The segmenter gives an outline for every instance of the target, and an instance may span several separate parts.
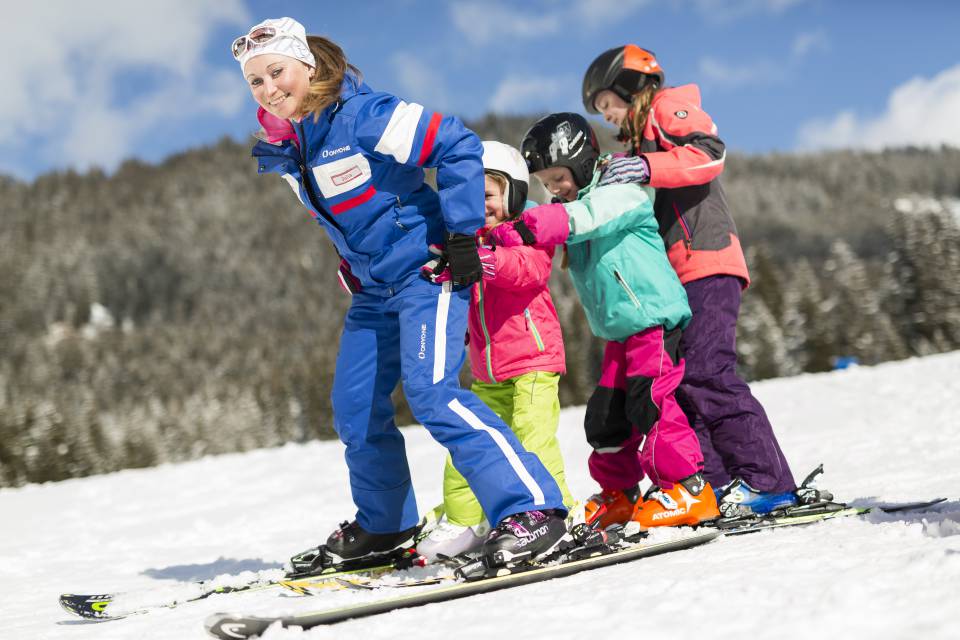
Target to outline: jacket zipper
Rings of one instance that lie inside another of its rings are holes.
[[[529,308],[526,308],[524,312],[525,319],[527,330],[532,332],[535,341],[538,349],[541,353],[545,350],[545,346],[530,313]]]
[[[634,293],[629,286],[625,281],[619,271],[614,270],[614,276],[638,309],[642,309],[641,304],[638,298]]]
[[[299,136],[301,143],[300,147],[301,157],[300,167],[301,173],[301,179],[308,199],[313,209],[335,228],[342,231],[341,227],[325,209],[319,206],[319,199],[314,189],[308,172],[307,171],[308,146],[304,128],[302,123],[299,123],[300,129]],[[296,132],[296,124],[294,127]]]
[[[400,210],[402,206],[401,200],[398,194],[396,197],[396,203],[394,211],[395,215],[395,225],[405,232],[409,232],[409,229],[401,222],[400,217]]]
[[[476,284],[478,288],[478,307],[482,331],[484,336],[485,343],[484,350],[485,362],[490,383],[496,382],[493,372],[492,365],[491,340],[489,334],[485,318],[484,301],[484,287],[482,281]]]
[[[684,239],[684,243],[689,258],[692,248],[692,236],[680,211],[676,203],[674,201],[672,204],[677,220],[680,225]]]

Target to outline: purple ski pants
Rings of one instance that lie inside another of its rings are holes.
[[[758,491],[787,492],[796,488],[794,479],[764,410],[736,371],[736,328],[741,300],[742,280],[734,276],[716,275],[689,282],[685,286],[693,316],[681,339],[680,347],[687,366],[677,397],[699,439],[704,458],[704,476],[716,489],[738,476]]]
[[[588,465],[591,476],[604,490],[620,490],[636,486],[646,473],[654,484],[666,489],[672,488],[675,483],[701,470],[704,464],[697,437],[673,395],[684,374],[684,362],[676,356],[680,339],[680,330],[665,332],[662,327],[652,327],[621,342],[607,342],[605,349],[600,382],[587,404],[585,427],[587,438],[595,450],[589,455]]]

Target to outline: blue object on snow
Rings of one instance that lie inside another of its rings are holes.
[[[857,357],[853,356],[836,356],[832,358],[834,370],[841,370],[860,365]]]
[[[726,485],[715,490],[718,503],[737,504],[744,511],[748,511],[758,515],[764,515],[776,509],[797,505],[796,495],[792,492],[764,492],[756,490],[739,478]]]

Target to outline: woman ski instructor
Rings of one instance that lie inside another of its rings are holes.
[[[344,446],[356,519],[340,526],[314,554],[301,555],[314,565],[376,558],[410,546],[419,529],[419,518],[402,436],[396,426],[390,394],[400,380],[414,417],[450,452],[455,467],[466,478],[494,527],[484,545],[484,552],[502,557],[535,557],[552,550],[566,533],[563,501],[556,483],[536,456],[525,451],[509,428],[471,392],[458,386],[472,286],[483,274],[473,234],[484,224],[484,182],[481,141],[458,120],[368,87],[337,44],[323,37],[307,36],[304,27],[291,17],[263,21],[233,42],[232,51],[258,105],[263,138],[253,149],[260,173],[279,173],[326,232],[351,272],[354,294],[344,322],[332,393],[334,426]],[[440,286],[422,277],[420,267],[431,259],[429,244],[444,245],[452,280]],[[437,168],[437,192],[424,183],[424,166]]]

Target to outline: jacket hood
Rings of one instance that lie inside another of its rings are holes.
[[[698,86],[694,84],[688,84],[677,87],[670,87],[657,93],[655,100],[669,95],[684,101],[692,103],[698,107],[702,106],[701,96],[700,91]]]

